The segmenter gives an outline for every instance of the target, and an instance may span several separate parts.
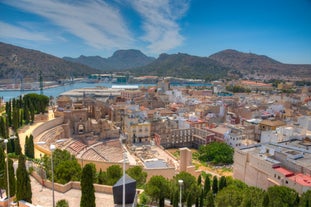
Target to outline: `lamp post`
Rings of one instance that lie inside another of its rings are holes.
[[[54,169],[53,152],[55,151],[56,147],[54,144],[50,144],[51,158],[51,163],[52,179],[52,201],[53,205],[51,206],[55,207],[55,203],[54,186]],[[63,142],[67,141],[65,140],[67,139],[59,139],[61,140],[56,140],[55,143],[57,144]],[[35,143],[38,145],[44,145],[47,143],[44,141],[40,141]]]
[[[43,191],[44,183],[44,179],[45,179],[43,167],[42,155],[40,152],[40,172],[41,180],[42,184],[41,182],[42,186],[42,187],[40,191],[41,193]]]
[[[56,148],[55,145],[51,144],[50,146],[51,154],[51,163],[52,179],[52,199],[53,207],[55,207],[55,202],[54,187],[54,168],[53,157],[53,153]]]
[[[3,140],[5,144],[6,156],[6,166],[7,182],[7,190],[6,195],[7,193],[8,201],[7,206],[9,207],[10,203],[10,190],[9,175],[9,169],[8,164],[9,160],[8,153],[7,145],[9,140],[14,139],[18,138],[17,137],[13,135],[6,139],[0,138],[0,140]]]
[[[123,168],[123,192],[122,197],[123,195],[122,199],[123,198],[122,202],[122,206],[125,207],[125,168],[126,154],[125,150],[124,149],[124,153]]]
[[[126,158],[127,160],[126,150],[127,149],[123,148],[123,175],[122,184],[123,182],[122,186],[123,190],[122,195],[122,207],[125,207],[125,180],[126,164]],[[122,134],[120,134],[120,143],[122,147],[123,142],[122,141],[124,138]]]
[[[180,202],[180,207],[182,207],[182,192],[183,180],[178,180],[178,181],[180,188],[180,201],[179,204]]]

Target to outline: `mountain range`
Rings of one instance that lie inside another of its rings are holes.
[[[173,54],[160,54],[158,58],[149,57],[138,50],[117,50],[111,57],[105,58],[98,56],[81,56],[77,58],[72,58],[68,57],[60,58],[34,50],[19,47],[0,42],[0,79],[10,78],[33,77],[38,77],[39,71],[41,71],[45,80],[54,80],[63,79],[67,77],[85,77],[90,74],[95,73],[99,73],[125,71],[135,76],[142,75],[168,76],[184,78],[196,78],[208,80],[212,80],[234,75],[239,78],[248,74],[281,75],[306,77],[310,77],[311,71],[311,65],[284,64],[263,55],[258,55],[251,53],[245,53],[234,50],[225,50],[214,54],[208,57],[203,57],[195,56],[183,53]]]
[[[81,56],[77,58],[65,57],[62,59],[69,61],[83,64],[88,66],[94,68],[102,70],[123,70],[138,67],[147,65],[155,60],[155,58],[153,57],[149,57],[142,53],[141,51],[133,49],[128,49],[130,50],[119,50],[115,51],[111,57],[105,58],[98,56],[85,56],[81,55]]]
[[[234,50],[229,49],[214,54],[208,57],[222,64],[235,69],[243,73],[252,73],[277,75],[297,76],[300,77],[311,76],[311,64],[284,64],[264,55],[259,55],[251,53],[244,53]]]

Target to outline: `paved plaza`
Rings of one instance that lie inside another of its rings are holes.
[[[52,190],[47,188],[42,188],[42,185],[37,182],[32,176],[30,176],[31,180],[32,194],[32,202],[35,206],[50,207],[52,206]],[[81,190],[72,189],[64,193],[60,193],[56,191],[55,192],[55,204],[58,200],[65,199],[68,201],[70,207],[76,207],[80,206]],[[96,206],[101,207],[115,207],[113,200],[113,194],[95,193],[96,201]]]

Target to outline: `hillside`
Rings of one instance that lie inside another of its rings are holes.
[[[138,50],[118,50],[110,58],[103,58],[99,56],[81,56],[78,58],[65,58],[66,60],[37,51],[23,48],[3,43],[0,42],[0,79],[22,79],[29,78],[33,80],[38,80],[39,71],[41,70],[44,80],[57,80],[72,77],[84,77],[92,73],[103,73],[103,71],[121,71],[125,69],[135,76],[147,75],[164,76],[168,76],[182,78],[203,79],[208,81],[223,78],[229,75],[238,78],[251,74],[274,75],[272,78],[283,78],[279,75],[305,77],[310,77],[311,71],[311,65],[304,65],[284,64],[274,60],[266,56],[249,53],[244,53],[233,50],[225,50],[214,54],[209,57],[200,57],[182,53],[174,54],[162,54],[156,59],[147,56]],[[102,70],[94,69],[95,67]],[[87,65],[79,64],[82,63]]]
[[[242,73],[253,73],[255,72],[259,74],[278,75],[286,75],[290,76],[293,75],[302,77],[306,75],[310,76],[311,72],[311,65],[285,64],[282,63],[263,55],[258,55],[251,53],[245,53],[234,50],[225,50],[214,54],[209,57],[210,58],[228,67],[234,68]]]
[[[156,59],[155,58],[147,56],[140,51],[138,50],[131,49],[127,50],[116,50],[112,56],[107,58],[103,58],[99,56],[85,56],[81,55],[81,56],[77,58],[65,57],[63,59],[73,62],[79,63],[98,69],[106,71],[115,70],[119,70],[118,71],[127,69],[131,68],[144,66],[154,61]]]
[[[165,54],[161,54],[158,59],[146,66],[130,70],[138,75],[147,75],[166,76],[170,76],[184,78],[188,78],[210,80],[217,79],[226,76],[230,68],[225,66],[221,64],[216,61],[206,57],[201,57],[189,55],[187,54],[180,53],[171,55]]]
[[[99,71],[95,69],[79,64],[66,61],[60,58],[34,50],[27,49],[8,44],[2,43],[0,41],[0,79],[18,79],[31,78],[34,80],[38,80],[39,71],[41,71],[43,76],[43,80],[56,80],[63,79],[71,77],[83,77],[89,74],[94,73],[98,73]]]

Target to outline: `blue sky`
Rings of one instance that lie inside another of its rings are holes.
[[[249,52],[268,56],[285,63],[311,64],[311,0],[112,0],[108,1],[100,0],[0,0],[0,41],[7,43],[48,53],[60,57],[66,56],[77,57],[83,54],[87,56],[96,55],[107,57],[111,56],[114,51],[120,49],[138,49],[150,56],[158,57],[159,53],[186,53],[201,56],[208,56],[216,52],[226,49],[235,49],[242,52]]]

